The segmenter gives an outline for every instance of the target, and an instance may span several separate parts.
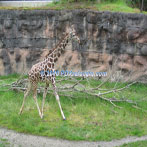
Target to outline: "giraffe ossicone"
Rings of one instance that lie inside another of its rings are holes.
[[[68,30],[61,41],[59,42],[55,48],[51,49],[44,59],[44,60],[32,66],[31,70],[28,73],[29,86],[28,87],[24,95],[22,106],[21,106],[19,114],[20,114],[24,111],[23,110],[26,98],[31,90],[33,90],[33,97],[39,113],[40,117],[43,118],[43,112],[44,108],[45,100],[47,93],[49,85],[50,82],[53,86],[54,94],[58,103],[63,120],[65,120],[65,116],[62,109],[60,102],[60,100],[55,83],[55,74],[49,75],[48,72],[53,71],[55,71],[54,67],[56,62],[62,53],[64,52],[65,48],[69,41],[73,40],[73,39],[78,41],[80,44],[80,40],[79,38],[76,34],[76,32],[73,26],[70,27],[72,28]],[[43,82],[46,83],[46,84],[43,95],[42,106],[40,110],[40,108],[37,99],[37,86],[39,82]],[[44,74],[40,74],[43,70]]]

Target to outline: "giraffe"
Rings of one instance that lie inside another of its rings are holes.
[[[66,119],[61,106],[60,101],[59,95],[58,95],[56,86],[55,81],[55,75],[53,74],[48,74],[48,72],[53,72],[55,71],[54,67],[56,62],[62,53],[64,52],[65,48],[69,41],[73,40],[73,39],[79,42],[80,45],[80,40],[76,33],[75,28],[74,30],[73,25],[65,34],[62,40],[57,44],[55,48],[51,49],[49,52],[42,61],[32,66],[31,70],[28,73],[28,78],[29,84],[27,89],[25,93],[24,92],[24,97],[23,102],[19,113],[20,115],[23,111],[24,106],[26,98],[31,90],[32,88],[33,92],[33,98],[37,107],[39,114],[40,118],[42,119],[44,115],[43,112],[44,105],[48,89],[49,85],[49,83],[51,83],[53,87],[54,93],[55,96],[60,109],[61,114],[64,121]],[[43,95],[41,111],[37,100],[37,86],[39,82],[43,82],[45,83],[45,87]],[[43,74],[40,73],[43,71]]]

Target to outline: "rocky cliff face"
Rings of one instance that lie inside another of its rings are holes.
[[[44,57],[48,50],[55,46],[62,37],[64,32],[73,24],[77,31],[77,33],[81,39],[82,45],[80,46],[74,41],[70,44],[68,46],[64,55],[60,57],[56,65],[56,69],[64,69],[78,71],[76,70],[107,71],[113,70],[117,73],[123,78],[128,77],[128,73],[132,73],[131,76],[132,79],[142,78],[147,79],[147,15],[139,14],[112,13],[110,12],[100,12],[84,10],[61,11],[47,10],[34,10],[30,11],[16,10],[0,10],[0,74],[2,75],[17,72],[21,73],[24,72],[26,73],[31,67],[31,66],[39,61]]]

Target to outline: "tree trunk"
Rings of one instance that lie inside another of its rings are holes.
[[[143,9],[144,5],[144,0],[142,0],[141,5],[140,11],[142,12],[144,8]]]

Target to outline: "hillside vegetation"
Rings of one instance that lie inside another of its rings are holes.
[[[62,1],[52,3],[48,5],[49,8],[58,9],[90,9],[101,11],[108,11],[121,12],[138,13],[141,11],[146,10],[147,5],[147,1],[145,0],[144,0],[144,4],[142,9],[139,2],[140,1],[124,0],[60,0]],[[145,12],[146,11],[142,12],[145,13]],[[140,10],[141,9],[143,10]]]
[[[134,0],[136,1],[130,0],[59,0],[61,1],[54,0],[54,2],[47,5],[48,6],[34,8],[20,7],[22,8],[6,7],[0,7],[0,9],[22,9],[26,10],[41,9],[52,9],[57,10],[72,9],[70,10],[77,9],[89,9],[99,11],[106,11],[119,12],[134,13],[138,13],[143,12],[141,13],[147,14],[147,11],[144,10],[147,10],[147,0],[144,0],[144,2],[142,6],[140,0]]]

